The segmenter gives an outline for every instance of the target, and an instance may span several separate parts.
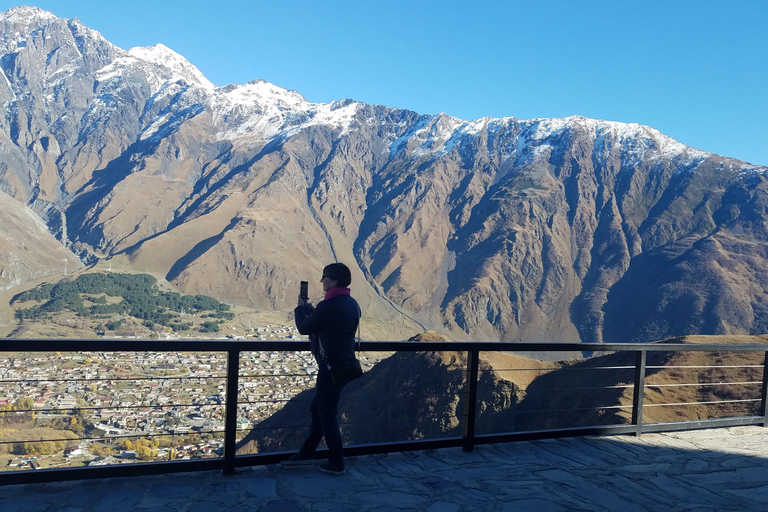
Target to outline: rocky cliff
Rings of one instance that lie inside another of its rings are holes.
[[[408,328],[427,327],[451,333],[454,338],[519,340],[644,341],[682,334],[762,333],[766,331],[766,169],[687,147],[648,127],[581,118],[519,120],[512,118],[465,121],[443,114],[429,115],[347,100],[314,105],[296,93],[259,80],[243,85],[214,86],[188,61],[163,45],[122,50],[76,20],[64,20],[39,9],[22,7],[0,15],[0,104],[0,189],[37,213],[61,242],[87,260],[126,258],[135,269],[167,278],[188,293],[203,293],[234,303],[269,309],[287,309],[295,300],[298,281],[318,276],[324,264],[337,259],[353,266],[353,288],[367,314]]]

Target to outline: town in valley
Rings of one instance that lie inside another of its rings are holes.
[[[140,460],[163,460],[222,456],[225,412],[227,352],[125,352],[55,353],[0,353],[0,438],[0,462],[3,470],[134,462]],[[313,385],[318,366],[310,352],[277,351],[241,352],[240,358],[237,429],[243,434],[284,406],[292,398]],[[303,340],[294,326],[268,325],[254,329],[248,340]],[[42,438],[33,442],[22,434],[25,429],[32,432],[44,429],[50,432],[70,431],[73,435]],[[229,335],[229,339],[240,339],[244,336]]]

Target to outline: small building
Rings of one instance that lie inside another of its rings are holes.
[[[117,338],[136,338],[141,334],[137,331],[126,331],[128,330],[120,331],[110,331],[108,330],[104,332],[104,337]]]
[[[64,456],[69,457],[81,455],[83,453],[81,448],[78,444],[68,448],[64,450]]]

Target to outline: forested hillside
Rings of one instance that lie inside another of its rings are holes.
[[[203,332],[218,331],[218,319],[232,319],[235,315],[230,311],[230,306],[206,295],[183,295],[176,292],[161,291],[157,285],[157,279],[148,274],[98,273],[85,273],[72,280],[63,280],[57,283],[46,283],[15,296],[10,303],[21,303],[35,301],[42,304],[17,310],[16,315],[19,320],[46,318],[53,314],[69,310],[81,317],[91,317],[104,321],[101,329],[118,330],[125,315],[144,321],[145,326],[162,325],[179,331],[190,330],[191,324],[182,321],[182,314],[210,312],[202,316],[212,319],[200,325]]]

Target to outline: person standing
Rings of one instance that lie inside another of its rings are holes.
[[[323,437],[328,448],[328,461],[317,466],[320,471],[337,476],[344,475],[343,447],[338,420],[338,404],[344,384],[337,386],[332,381],[329,366],[354,359],[355,334],[358,328],[361,313],[358,303],[350,295],[351,273],[348,267],[342,263],[332,263],[324,268],[321,281],[326,297],[314,307],[306,300],[299,297],[299,302],[294,311],[296,326],[299,332],[310,337],[310,346],[319,366],[315,389],[315,396],[310,406],[311,420],[311,430],[300,451],[280,463],[285,466],[313,465],[316,450]]]

